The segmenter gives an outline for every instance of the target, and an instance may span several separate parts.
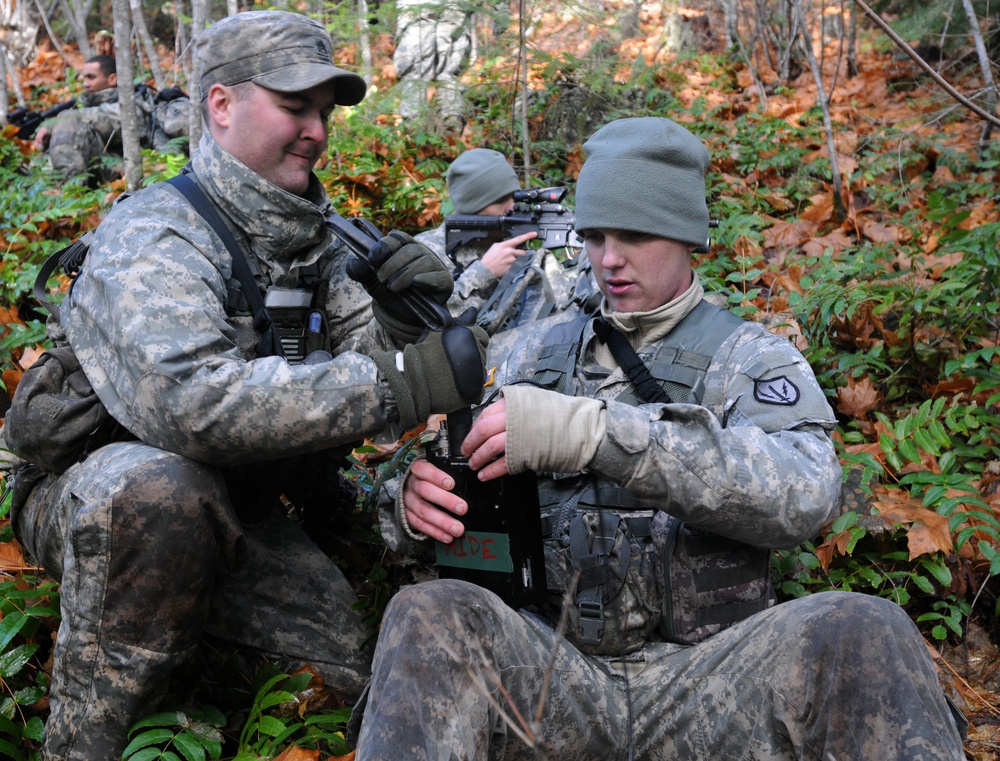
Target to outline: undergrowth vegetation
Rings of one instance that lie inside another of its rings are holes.
[[[993,206],[1000,160],[996,143],[980,155],[946,131],[922,130],[872,118],[863,128],[834,118],[835,128],[858,133],[845,174],[848,218],[837,220],[831,200],[830,162],[823,152],[823,120],[815,108],[790,117],[747,101],[739,81],[740,67],[727,56],[703,54],[668,65],[635,65],[627,77],[607,60],[536,51],[532,60],[532,90],[523,121],[512,71],[485,56],[469,81],[470,122],[460,140],[420,121],[398,125],[388,90],[334,116],[328,155],[317,170],[340,214],[369,217],[380,229],[422,230],[439,223],[447,207],[444,176],[450,161],[468,146],[492,147],[531,167],[528,184],[572,184],[582,159],[581,145],[597,126],[620,116],[663,115],[682,121],[707,143],[713,159],[708,181],[711,213],[718,221],[710,251],[696,262],[707,290],[722,294],[734,311],[789,337],[804,352],[838,415],[836,441],[844,472],[844,512],[812,543],[774,554],[774,587],[783,599],[834,588],[885,596],[904,607],[932,644],[961,643],[974,624],[996,639],[1000,597],[1000,260],[1000,220]],[[6,315],[0,357],[5,389],[15,387],[24,351],[45,343],[44,328],[29,291],[44,257],[100,221],[118,190],[71,185],[59,189],[38,158],[7,138],[0,140],[0,205],[6,226],[0,232],[0,307]],[[264,674],[236,718],[208,704],[189,705],[148,717],[133,728],[127,759],[271,758],[291,744],[336,756],[348,752],[341,735],[348,708],[308,712],[309,675]],[[0,754],[15,759],[36,759],[46,711],[52,636],[58,624],[58,587],[31,569],[0,574]],[[393,589],[411,579],[407,570],[379,544],[370,494],[374,481],[401,467],[403,451],[359,447],[345,478],[358,494],[358,554],[350,565],[373,633]],[[147,184],[178,172],[178,158],[149,153],[144,167]],[[691,74],[703,83],[695,93],[677,95]],[[12,541],[5,526],[0,541]]]

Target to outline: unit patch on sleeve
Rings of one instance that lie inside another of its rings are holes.
[[[755,381],[754,388],[754,396],[756,400],[762,403],[780,405],[793,405],[800,399],[800,391],[793,383],[784,376],[780,376],[776,378]]]

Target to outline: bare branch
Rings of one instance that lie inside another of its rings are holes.
[[[1000,119],[994,114],[988,112],[964,96],[942,77],[915,51],[893,31],[889,25],[862,0],[853,0],[872,21],[884,31],[888,37],[926,72],[938,84],[952,97],[968,109],[995,126],[1000,126]]]
[[[70,68],[70,63],[63,50],[61,43],[51,27],[48,17],[41,5],[39,0],[35,0],[35,4],[48,35],[53,44],[53,46],[63,60],[66,66]]]

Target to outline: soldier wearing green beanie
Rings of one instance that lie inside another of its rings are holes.
[[[453,272],[456,285],[447,306],[455,317],[472,314],[468,310],[480,310],[493,294],[516,260],[528,253],[524,245],[536,235],[530,233],[495,242],[476,241],[447,252],[445,224],[414,237],[436,253],[444,264]],[[509,213],[514,207],[513,194],[521,188],[516,172],[504,155],[498,151],[484,148],[473,148],[462,153],[452,162],[447,173],[447,189],[456,214],[498,216]],[[538,310],[563,309],[569,302],[570,277],[550,252],[542,251],[526,276],[530,278],[519,320],[529,321]],[[556,302],[553,306],[546,305],[546,299]]]
[[[880,597],[829,591],[775,605],[768,578],[772,548],[789,548],[814,537],[839,510],[841,470],[830,434],[837,422],[807,361],[788,340],[709,303],[692,267],[692,250],[704,241],[708,223],[704,179],[709,152],[689,130],[666,118],[644,117],[612,121],[589,139],[577,189],[577,224],[603,297],[599,314],[539,322],[502,334],[491,342],[487,365],[496,367],[497,398],[489,400],[463,442],[462,453],[482,481],[524,472],[536,476],[547,596],[525,609],[515,609],[491,591],[465,580],[439,579],[401,589],[385,611],[367,697],[356,706],[353,731],[361,715],[357,761],[387,761],[403,758],[681,761],[831,759],[903,760],[962,759],[961,716],[944,696],[922,636],[902,608]],[[426,459],[411,464],[392,514],[384,515],[383,536],[400,548],[477,538],[474,512],[446,476]]]

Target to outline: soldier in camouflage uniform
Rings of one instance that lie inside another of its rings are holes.
[[[345,449],[393,421],[411,428],[432,413],[469,404],[457,395],[450,361],[433,338],[399,352],[392,333],[372,321],[372,300],[346,273],[348,257],[323,224],[331,202],[312,169],[327,144],[329,117],[335,105],[355,105],[367,92],[362,77],[332,66],[330,38],[321,24],[297,13],[263,11],[229,16],[202,33],[196,50],[207,128],[191,163],[193,177],[239,240],[262,290],[308,288],[307,273],[320,276],[325,339],[316,356],[298,364],[255,353],[259,336],[233,270],[233,258],[211,226],[170,184],[155,185],[117,203],[96,231],[83,271],[61,309],[64,332],[102,402],[132,437],[97,450],[61,474],[45,473],[33,464],[15,463],[12,514],[15,535],[61,585],[61,622],[56,643],[44,758],[90,760],[120,757],[127,730],[159,697],[173,669],[189,660],[205,635],[292,668],[310,662],[341,699],[356,698],[368,678],[370,653],[362,648],[368,633],[353,605],[357,598],[341,571],[282,510],[281,496],[304,508],[333,509],[325,481],[334,479]],[[432,252],[394,232],[375,247],[388,251],[380,275],[419,273],[440,304],[451,294],[451,278]],[[461,328],[463,339],[484,358],[485,335]]]
[[[822,593],[774,606],[759,590],[767,570],[753,580],[726,559],[757,556],[810,539],[836,514],[841,478],[831,434],[836,420],[807,362],[790,342],[707,303],[689,260],[692,249],[705,241],[708,225],[704,180],[709,154],[692,134],[666,118],[639,118],[614,121],[591,137],[578,183],[576,221],[604,297],[599,316],[579,320],[577,342],[562,351],[543,322],[498,337],[489,348],[503,398],[483,410],[461,448],[483,480],[526,471],[538,472],[543,521],[549,603],[516,612],[489,591],[461,580],[441,579],[401,589],[385,612],[368,693],[355,710],[362,714],[357,761],[468,759],[673,759],[960,760],[964,719],[949,706],[920,633],[902,609],[884,599],[852,593]],[[426,460],[414,462],[397,501],[393,539],[450,541],[464,532],[460,519],[468,510],[452,479]],[[614,336],[623,335],[655,379],[653,391],[638,390],[621,369]],[[576,488],[582,476],[601,486],[587,507]],[[675,543],[659,543],[657,527],[673,523]],[[677,566],[694,558],[694,579],[673,576]],[[709,356],[697,350],[716,332],[718,347]],[[587,610],[578,605],[584,592],[599,589]],[[675,401],[639,402],[663,390]],[[663,354],[678,331],[685,339]],[[736,580],[735,597],[720,605]]]
[[[465,123],[461,86],[458,78],[471,48],[470,9],[455,0],[397,0],[396,48],[393,57],[400,93],[400,114],[405,118],[415,118],[428,110],[427,87],[436,85],[434,110],[446,128],[460,131]]]
[[[104,156],[122,157],[123,153],[115,62],[111,56],[99,55],[87,60],[81,74],[85,91],[81,97],[78,108],[65,111],[41,127],[35,135],[35,148],[46,151],[49,164],[64,182],[82,175],[87,175],[91,183],[104,182],[121,176],[119,167],[103,165],[99,159]],[[148,87],[142,85],[135,93],[140,129],[140,143],[142,147],[165,151],[172,149],[169,142],[173,139],[187,134],[190,102],[186,96],[165,100]]]
[[[80,76],[84,91],[78,103],[79,107],[90,107],[99,105],[112,96],[109,95],[100,96],[100,93],[115,89],[117,85],[116,63],[113,56],[105,55],[96,55],[86,60],[81,70]],[[34,135],[34,149],[43,152],[48,150],[52,133],[52,127],[57,119],[51,119],[41,124]]]
[[[446,226],[443,222],[439,227],[419,234],[415,238],[434,251],[455,276],[455,287],[447,307],[456,318],[473,308],[478,314],[503,281],[506,288],[521,288],[518,282],[502,280],[520,256],[530,254],[522,246],[537,235],[529,233],[495,242],[484,239],[461,246],[449,254],[446,247]],[[453,161],[447,173],[447,185],[450,198],[457,214],[496,216],[507,214],[514,209],[513,193],[522,189],[516,173],[502,153],[491,149],[475,148],[464,152]],[[562,267],[551,251],[542,249],[530,253],[536,260],[519,276],[528,279],[519,303],[517,316],[507,321],[505,330],[534,319],[541,312],[559,311],[569,305],[574,272]],[[496,332],[490,326],[488,332]]]

